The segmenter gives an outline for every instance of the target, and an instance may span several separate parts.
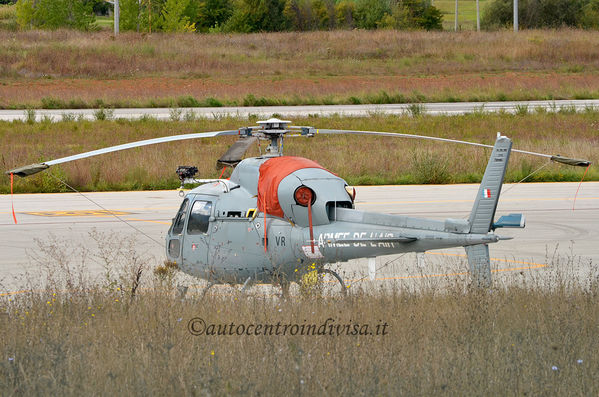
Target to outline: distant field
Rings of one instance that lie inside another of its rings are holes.
[[[345,136],[317,136],[311,139],[294,138],[285,140],[285,153],[314,159],[352,184],[407,184],[479,182],[486,166],[490,150],[455,145],[389,138]],[[415,133],[493,144],[497,130],[513,138],[515,148],[589,159],[595,164],[599,161],[597,149],[599,145],[599,113],[592,111],[576,114],[565,111],[558,113],[535,113],[531,114],[474,114],[462,116],[386,116],[374,114],[367,118],[311,117],[292,120],[296,125],[311,125],[318,128],[334,128]],[[23,122],[0,123],[0,137],[5,148],[1,158],[2,170],[128,142],[175,134],[232,129],[254,124],[257,119],[224,118],[220,120],[172,121],[141,120],[92,121],[43,122],[31,125]],[[215,178],[220,175],[215,166],[216,161],[234,141],[234,136],[144,147],[74,162],[51,168],[49,172],[62,178],[79,190],[173,189],[179,185],[174,171],[178,165],[197,165],[200,177]],[[25,179],[15,178],[15,192],[43,192],[66,191],[47,171]],[[510,160],[506,182],[517,182],[545,164],[547,160],[515,153]],[[580,181],[584,172],[583,168],[551,164],[532,176],[528,181]],[[0,192],[9,193],[9,177],[0,177]],[[592,166],[585,180],[599,180],[598,167]],[[258,155],[258,147],[248,151],[248,156]]]
[[[458,25],[460,30],[476,30],[476,0],[458,0]],[[443,28],[447,30],[454,30],[455,0],[433,0],[433,5],[441,10],[443,17]],[[480,0],[479,2],[480,16],[482,17],[484,8],[493,0]]]
[[[162,34],[142,35],[127,33],[114,40],[110,32],[84,33],[69,31],[0,32],[0,108],[42,107],[47,108],[149,106],[193,106],[421,102],[428,101],[468,101],[599,98],[599,34],[577,30],[543,31],[503,32],[437,32],[347,31],[234,35]]]
[[[105,30],[109,30],[113,29],[114,24],[113,22],[114,20],[112,16],[96,16],[96,22],[99,28]]]

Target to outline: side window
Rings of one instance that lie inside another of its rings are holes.
[[[209,220],[211,213],[212,206],[212,202],[206,201],[195,201],[192,207],[188,222],[187,231],[188,234],[203,234],[207,233],[209,225]]]
[[[181,205],[179,210],[173,222],[172,227],[172,234],[180,234],[183,230],[184,223],[185,219],[185,215],[188,207],[189,200],[186,198]]]

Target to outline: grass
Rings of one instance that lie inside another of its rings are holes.
[[[458,22],[459,30],[476,30],[476,0],[458,0]],[[443,28],[446,30],[454,30],[455,0],[434,0],[433,3],[443,14]],[[480,17],[482,18],[484,8],[492,1],[488,0],[480,0],[479,3]]]
[[[86,33],[62,30],[52,31],[0,32],[0,108],[19,108],[51,106],[61,107],[132,106],[171,106],[183,102],[208,106],[266,104],[382,103],[399,102],[592,98],[598,97],[599,35],[579,29],[521,31],[516,35],[512,32],[460,32],[341,31],[323,32],[256,34],[162,34],[142,35],[124,32],[116,41],[109,32]]]
[[[96,23],[100,29],[107,30],[113,30],[114,26],[114,20],[112,16],[96,16]]]
[[[0,31],[16,31],[18,27],[16,20],[16,5],[8,5],[0,4]]]
[[[489,155],[489,150],[454,145],[367,136],[320,136],[310,139],[290,138],[285,141],[285,153],[314,159],[354,185],[365,184],[473,183],[481,180]],[[597,112],[593,110],[581,113],[567,111],[551,113],[528,110],[515,115],[478,113],[460,116],[388,116],[377,114],[365,118],[313,117],[294,119],[294,124],[330,128],[400,132],[430,135],[493,144],[497,130],[514,139],[514,148],[588,159],[596,164],[599,135],[597,131]],[[124,151],[56,166],[45,172],[23,179],[15,178],[14,192],[43,192],[66,191],[52,175],[57,175],[79,190],[173,189],[179,185],[174,171],[178,165],[197,165],[201,178],[218,178],[215,162],[234,141],[235,136],[215,139],[172,143]],[[0,138],[7,149],[1,158],[3,170],[128,142],[176,134],[224,130],[254,124],[258,118],[244,119],[225,117],[218,120],[197,119],[189,113],[172,113],[173,121],[158,121],[148,118],[138,121],[112,120],[108,117],[101,121],[68,121],[31,123],[23,122],[0,122]],[[529,178],[528,182],[555,181],[580,181],[585,170],[557,164],[552,164]],[[519,181],[544,164],[546,160],[515,153],[511,158],[506,178],[507,183]],[[584,180],[599,180],[598,169],[593,165]],[[10,189],[8,176],[0,179],[0,192],[8,193]],[[356,153],[355,147],[368,147],[368,154]],[[258,155],[258,147],[250,148],[247,156]]]
[[[596,331],[599,326],[599,284],[595,274],[582,284],[577,284],[566,271],[572,263],[555,263],[544,279],[525,283],[507,280],[488,291],[472,290],[464,280],[444,280],[442,288],[431,279],[409,288],[399,284],[389,291],[350,289],[347,298],[297,294],[287,301],[271,294],[241,294],[238,289],[214,289],[208,295],[192,294],[182,301],[177,294],[172,273],[151,272],[154,263],[147,263],[118,236],[100,236],[98,241],[114,242],[84,249],[85,255],[77,255],[69,244],[50,242],[40,244],[41,281],[28,292],[0,297],[0,392],[4,395],[81,395],[100,394],[281,395],[321,394],[332,395],[598,395],[599,347]],[[318,329],[327,321],[336,325],[355,324],[373,327],[385,324],[386,335],[283,335],[236,335],[239,325],[314,324]],[[188,322],[199,316],[208,324],[227,326],[233,322],[234,335],[191,335]],[[101,261],[113,272],[95,281],[90,280],[85,261]]]

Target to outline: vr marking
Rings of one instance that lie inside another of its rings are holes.
[[[66,217],[70,216],[79,217],[84,217],[88,216],[97,217],[104,217],[116,215],[127,215],[131,214],[130,212],[109,210],[77,210],[75,211],[51,211],[29,212],[24,212],[24,214],[37,216],[52,217]]]

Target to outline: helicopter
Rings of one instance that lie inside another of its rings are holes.
[[[514,152],[543,157],[567,165],[589,167],[590,161],[512,149],[512,140],[498,133],[494,146],[477,143],[427,136],[386,132],[322,129],[305,126],[292,126],[290,121],[271,118],[252,126],[232,130],[176,135],[123,144],[9,170],[6,174],[24,177],[43,171],[53,165],[126,149],[174,141],[230,135],[237,135],[238,139],[217,162],[218,166],[234,168],[229,179],[196,179],[197,168],[193,166],[179,166],[176,172],[181,182],[181,191],[186,184],[200,184],[186,193],[166,235],[165,248],[167,259],[185,273],[208,281],[210,286],[217,283],[244,284],[263,282],[281,285],[285,294],[291,282],[298,282],[304,272],[297,272],[310,266],[320,274],[328,273],[337,279],[345,292],[344,279],[325,265],[361,258],[368,258],[369,273],[374,273],[374,259],[378,256],[410,252],[422,253],[426,251],[455,247],[465,247],[472,285],[488,288],[491,284],[489,245],[507,239],[494,232],[501,228],[525,228],[524,214],[510,214],[494,219],[510,155]],[[283,155],[285,137],[313,138],[326,134],[356,134],[431,140],[493,148],[470,214],[468,218],[439,220],[361,211],[355,208],[356,191],[345,180],[313,161],[305,158]],[[257,157],[243,158],[246,150],[258,141],[268,141],[265,153]]]

